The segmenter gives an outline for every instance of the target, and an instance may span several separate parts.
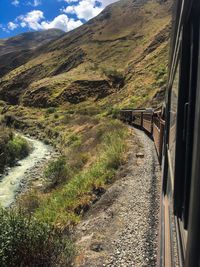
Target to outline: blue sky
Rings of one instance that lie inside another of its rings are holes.
[[[5,38],[13,36],[23,32],[43,30],[53,28],[58,28],[67,32],[76,28],[93,17],[97,15],[108,5],[118,0],[0,0],[0,38]]]

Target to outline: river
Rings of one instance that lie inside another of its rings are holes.
[[[49,157],[52,150],[53,149],[49,146],[40,141],[19,134],[24,138],[30,143],[33,148],[30,154],[25,158],[19,161],[19,166],[12,167],[7,175],[3,176],[2,180],[0,182],[0,205],[3,207],[9,207],[15,200],[15,198],[17,194],[20,190],[21,182],[25,179],[27,172],[33,168],[40,161]]]

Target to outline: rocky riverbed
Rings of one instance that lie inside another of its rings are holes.
[[[54,150],[51,146],[47,145],[42,142],[32,138],[22,135],[22,137],[26,139],[30,144],[32,146],[32,150],[30,154],[25,158],[17,162],[16,166],[7,169],[4,175],[1,176],[0,185],[0,205],[4,207],[8,207],[13,204],[17,196],[31,187],[42,187],[44,182],[43,177],[43,173],[45,168],[50,160],[57,158],[60,154]]]

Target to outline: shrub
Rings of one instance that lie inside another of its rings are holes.
[[[70,135],[68,139],[67,145],[69,146],[78,147],[81,145],[81,137],[78,135],[73,133],[73,134]]]
[[[59,117],[59,116],[56,112],[54,115],[54,119],[58,119]]]
[[[106,76],[110,78],[123,79],[124,77],[123,73],[115,69],[111,68],[107,68],[102,69],[102,71]]]
[[[13,136],[12,132],[8,129],[4,127],[1,127],[0,125],[0,172],[3,172],[5,166],[7,162],[7,145],[10,140],[12,140]]]
[[[29,154],[30,150],[30,147],[28,143],[25,139],[21,137],[16,135],[8,142],[7,147],[7,156],[8,162],[9,164],[13,164],[17,159],[21,159],[25,157]]]
[[[56,108],[54,107],[50,107],[46,110],[46,114],[52,114],[56,112]]]
[[[68,237],[64,236],[62,231],[57,229],[56,228],[45,223],[40,222],[33,217],[24,215],[25,214],[21,211],[8,210],[0,209],[0,267],[14,267],[18,266],[23,267],[35,267],[39,266],[44,267],[67,266],[70,262],[74,254],[74,250],[72,245]]]
[[[64,124],[68,124],[72,119],[72,116],[69,114],[65,114],[63,117],[61,122]]]
[[[51,162],[50,162],[47,168],[44,173],[45,177],[47,178],[48,184],[49,187],[53,187],[61,183],[66,182],[69,178],[71,174],[71,171],[69,167],[67,166],[66,161],[64,157],[61,157],[56,160]]]

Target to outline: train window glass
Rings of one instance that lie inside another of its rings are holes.
[[[171,94],[171,98],[170,117],[170,123],[169,142],[169,158],[171,165],[172,170],[174,171],[175,165],[175,158],[176,140],[176,136],[177,118],[177,109],[178,101],[179,83],[180,69],[179,64],[178,64],[172,88]]]

